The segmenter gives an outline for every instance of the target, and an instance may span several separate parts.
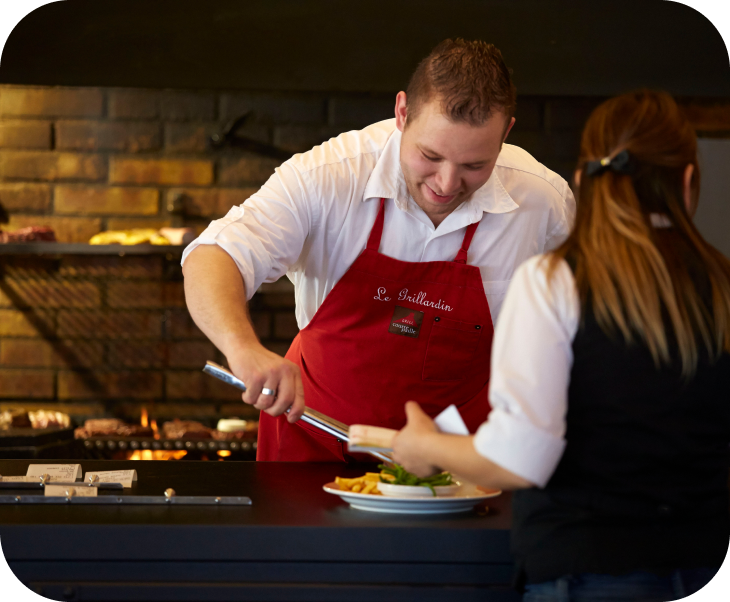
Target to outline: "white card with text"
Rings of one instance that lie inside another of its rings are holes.
[[[44,487],[44,496],[63,497],[97,497],[98,487],[58,485],[51,485],[49,484]]]
[[[133,469],[129,470],[104,471],[90,472],[86,472],[84,479],[85,483],[91,482],[94,476],[98,476],[99,482],[110,483],[121,483],[126,488],[132,487],[132,483],[137,480],[137,475],[136,470]]]
[[[28,467],[27,476],[39,477],[45,474],[49,475],[51,481],[73,482],[82,477],[82,469],[80,464],[33,464]]]

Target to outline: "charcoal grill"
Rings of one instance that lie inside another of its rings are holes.
[[[225,441],[210,439],[195,439],[191,438],[177,439],[156,439],[151,437],[119,436],[105,436],[91,437],[75,440],[83,448],[83,457],[90,459],[129,459],[132,453],[138,451],[187,451],[185,459],[202,459],[202,455],[213,455],[232,460],[255,460],[256,450],[256,431],[252,431],[251,436],[244,439]],[[231,453],[219,456],[218,451]]]
[[[74,439],[74,428],[60,428],[34,429],[27,427],[15,427],[7,429],[0,430],[0,457],[4,459],[44,459],[77,458],[79,450],[77,443]]]
[[[255,460],[257,431],[248,431],[243,438],[232,440],[200,439],[188,438],[172,439],[132,436],[99,436],[80,439],[74,439],[74,428],[56,428],[42,429],[22,428],[12,428],[0,431],[0,459],[107,459],[124,460],[131,459],[136,452],[186,452],[183,458],[191,460],[213,459],[234,460]]]

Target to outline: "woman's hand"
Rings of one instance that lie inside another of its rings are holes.
[[[439,432],[434,422],[420,407],[416,402],[410,401],[406,405],[407,425],[393,438],[393,452],[394,460],[416,476],[423,478],[444,470],[459,475],[463,479],[490,489],[510,490],[534,487],[533,483],[492,462],[478,453],[474,447],[473,436],[453,435]]]
[[[407,425],[395,435],[393,442],[393,452],[394,460],[410,472],[421,478],[427,477],[438,472],[438,468],[430,463],[428,459],[428,441],[430,436],[438,433],[438,429],[433,421],[420,407],[415,401],[408,401],[405,406]]]

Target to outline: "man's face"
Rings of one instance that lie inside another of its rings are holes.
[[[396,120],[398,129],[403,132],[400,153],[400,163],[410,195],[437,227],[457,207],[472,196],[474,192],[487,182],[493,170],[503,142],[515,119],[511,119],[507,128],[507,117],[502,112],[495,112],[483,125],[474,126],[461,122],[453,122],[441,112],[439,103],[436,99],[423,105],[416,118],[406,124],[405,93],[400,92],[396,101]]]

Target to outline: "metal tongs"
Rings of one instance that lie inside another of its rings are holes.
[[[349,426],[319,412],[305,406],[301,420],[331,435],[344,442],[349,442]],[[247,389],[245,383],[232,374],[230,371],[214,362],[208,361],[202,371],[221,380],[245,392]],[[369,454],[386,463],[392,463],[393,459],[388,454],[374,451],[370,451]]]

